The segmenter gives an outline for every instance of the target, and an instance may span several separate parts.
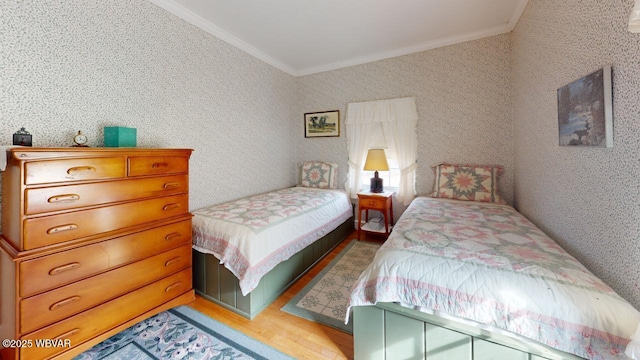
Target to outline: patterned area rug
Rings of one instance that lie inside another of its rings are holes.
[[[345,324],[344,322],[350,290],[352,286],[366,267],[373,259],[381,244],[352,240],[322,271],[281,309],[286,312],[306,319],[324,324],[351,334],[353,326],[351,322]]]
[[[263,359],[268,360],[277,359],[288,360],[292,358],[217,321],[197,311],[185,306],[181,306],[161,313],[117,334],[74,358],[80,360],[98,359],[103,360],[194,359]]]

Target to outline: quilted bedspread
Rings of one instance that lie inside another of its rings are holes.
[[[193,248],[199,251],[212,254],[239,279],[239,284],[242,292],[245,296],[256,287],[262,277],[276,266],[337,227],[352,216],[352,206],[345,191],[298,187],[294,187],[258,195],[194,211],[193,226]]]
[[[624,352],[640,322],[640,313],[559,246],[532,223],[510,206],[419,197],[415,199],[399,220],[389,238],[377,253],[373,262],[360,277],[352,290],[349,306],[373,305],[378,302],[396,302],[468,320],[511,332],[578,356],[590,359],[625,358]]]

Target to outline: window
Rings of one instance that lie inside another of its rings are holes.
[[[347,108],[346,130],[349,161],[349,171],[345,188],[353,199],[357,198],[357,193],[363,189],[370,189],[370,178],[374,176],[372,171],[363,171],[368,149],[375,148],[384,148],[389,163],[390,171],[384,171],[379,174],[383,179],[385,188],[396,191],[396,197],[403,205],[408,205],[415,196],[415,177],[417,146],[416,126],[418,118],[414,98],[408,97],[404,98],[354,103],[348,103]]]

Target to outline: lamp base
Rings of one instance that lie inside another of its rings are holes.
[[[383,191],[383,179],[378,177],[372,177],[370,181],[370,192],[373,193],[382,193]]]

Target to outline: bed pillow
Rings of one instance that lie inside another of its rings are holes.
[[[301,186],[306,187],[328,189],[337,189],[337,164],[328,163],[319,161],[308,161],[302,163],[301,170]]]
[[[439,198],[506,204],[499,194],[499,190],[498,181],[503,172],[503,167],[499,165],[460,165],[443,163],[434,166],[435,183],[433,192],[428,196]]]

